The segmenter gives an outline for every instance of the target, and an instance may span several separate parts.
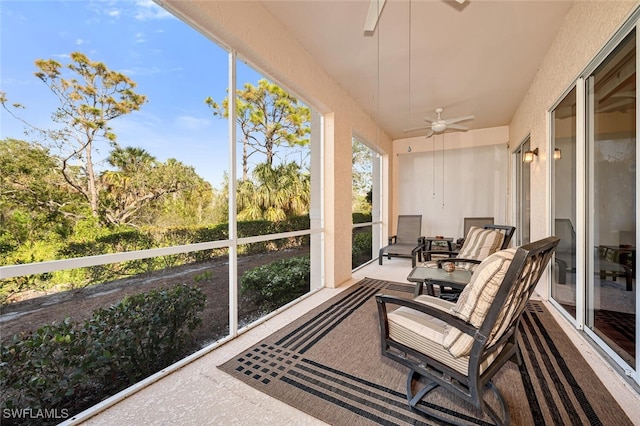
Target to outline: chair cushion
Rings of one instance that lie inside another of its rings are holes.
[[[414,250],[418,246],[417,239],[416,242],[412,244],[407,244],[399,243],[387,246],[383,250],[383,254],[386,254],[400,256],[410,256]]]
[[[504,238],[504,234],[498,230],[481,228],[472,226],[467,235],[464,243],[457,256],[458,258],[465,259],[483,260],[500,249]],[[477,268],[477,264],[469,263],[461,263],[457,265],[468,270]]]
[[[388,314],[389,335],[392,340],[414,349],[446,365],[450,366],[464,375],[468,374],[469,357],[454,357],[443,345],[443,335],[446,323],[421,312],[405,307],[401,307]],[[447,311],[450,311],[455,305],[450,302],[422,294],[413,300]],[[492,354],[484,360],[480,367],[481,372],[492,363],[496,355]]]
[[[454,315],[476,327],[481,326],[510,265],[516,250],[513,248],[497,252],[486,258],[475,270],[470,282],[465,287],[452,311]],[[444,345],[454,357],[466,356],[470,354],[474,340],[473,337],[447,324],[444,331]],[[488,339],[488,347],[492,344],[498,330],[494,329]],[[495,324],[501,324],[500,319]],[[504,315],[500,313],[499,318]]]

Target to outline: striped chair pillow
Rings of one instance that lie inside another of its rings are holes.
[[[465,241],[457,257],[463,259],[472,259],[481,261],[497,251],[501,248],[504,238],[504,234],[498,230],[479,228],[472,225],[465,239]],[[458,266],[465,269],[474,269],[479,265],[471,263],[460,263]]]
[[[475,270],[469,283],[465,287],[452,311],[454,315],[478,327],[482,324],[510,265],[516,250],[512,248],[494,253],[483,261]],[[470,355],[473,343],[473,337],[447,324],[444,331],[444,345],[454,357]],[[490,346],[493,342],[497,329],[494,329],[488,339]],[[500,314],[499,318],[504,315]]]

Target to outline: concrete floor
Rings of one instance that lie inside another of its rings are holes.
[[[202,355],[202,351],[184,362],[184,365],[168,369],[170,373],[162,372],[124,391],[101,404],[65,422],[64,424],[103,425],[247,425],[320,425],[324,423],[233,378],[216,367],[308,311],[339,293],[364,277],[369,277],[404,282],[410,269],[410,259],[392,258],[380,266],[375,262],[355,272],[350,282],[338,289],[323,289],[238,337]],[[608,365],[591,345],[556,314],[559,323],[568,329],[569,336],[631,419],[640,424],[640,395]]]

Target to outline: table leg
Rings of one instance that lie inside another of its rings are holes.
[[[429,295],[435,297],[434,287],[433,284],[429,283],[427,285],[427,291]]]
[[[427,295],[434,296],[435,296],[433,284],[431,284],[429,280],[424,280],[426,281],[421,281],[416,283],[414,294],[414,297],[421,295],[423,291],[423,288],[426,284],[427,290]]]

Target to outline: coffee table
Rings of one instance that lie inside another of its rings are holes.
[[[449,274],[440,268],[433,268],[419,265],[413,268],[407,278],[408,281],[416,283],[415,296],[422,294],[423,288],[426,284],[428,295],[435,296],[433,285],[437,285],[441,287],[450,287],[455,289],[462,290],[469,282],[471,278],[472,272],[464,269],[457,269]]]

